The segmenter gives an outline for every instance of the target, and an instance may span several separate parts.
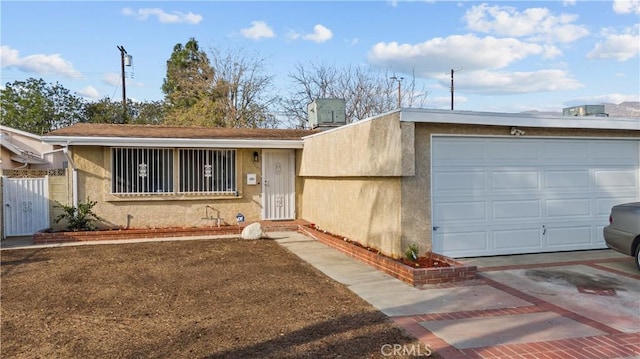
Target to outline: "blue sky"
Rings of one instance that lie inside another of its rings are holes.
[[[602,1],[382,1],[158,1],[66,1],[0,1],[1,30],[1,85],[33,77],[60,84],[80,96],[95,100],[108,97],[117,102],[122,98],[119,44],[133,56],[133,66],[127,69],[127,96],[136,101],[162,100],[161,86],[166,73],[165,65],[175,45],[195,38],[207,53],[213,48],[238,49],[265,57],[266,73],[273,76],[273,91],[285,94],[291,83],[288,76],[298,64],[309,67],[311,63],[332,65],[341,68],[348,66],[367,66],[376,72],[408,78],[415,74],[419,90],[427,90],[425,108],[450,109],[450,70],[455,69],[455,110],[517,112],[529,110],[556,111],[574,105],[640,101],[640,4],[638,0]]]

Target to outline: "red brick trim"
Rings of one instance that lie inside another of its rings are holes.
[[[298,231],[321,242],[330,246],[379,270],[414,286],[420,286],[434,284],[458,282],[462,282],[476,279],[476,266],[465,265],[450,258],[434,253],[427,254],[432,258],[448,264],[450,267],[432,268],[413,268],[393,259],[358,246],[346,241],[336,238],[332,235],[301,225],[298,227]]]
[[[114,240],[137,239],[165,238],[199,236],[229,235],[233,234],[240,235],[244,226],[222,226],[220,227],[183,227],[136,229],[125,229],[71,232],[38,232],[33,235],[34,244],[47,244],[69,242],[92,241]],[[275,224],[263,224],[263,230],[266,232],[283,231],[296,231],[299,225],[295,223],[279,223]]]

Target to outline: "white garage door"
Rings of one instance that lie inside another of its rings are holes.
[[[461,257],[606,248],[601,229],[607,224],[610,208],[615,204],[640,200],[640,140],[563,139],[447,137],[432,137],[432,213],[434,251],[452,257]]]

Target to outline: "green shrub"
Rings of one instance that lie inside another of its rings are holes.
[[[96,230],[96,226],[92,222],[96,220],[101,220],[92,210],[97,203],[97,201],[91,201],[87,196],[87,201],[78,203],[77,207],[65,205],[56,201],[57,205],[54,208],[60,208],[64,211],[55,218],[55,223],[59,223],[62,220],[67,220],[67,229],[73,231],[91,231]]]
[[[410,244],[408,248],[405,252],[405,256],[408,260],[413,261],[417,261],[419,252],[419,249],[417,245],[415,244]]]

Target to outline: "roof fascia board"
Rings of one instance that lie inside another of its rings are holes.
[[[10,127],[2,125],[0,125],[0,130],[3,131],[10,133],[16,134],[31,138],[36,140],[40,140],[41,136],[28,132],[20,130]]]
[[[174,147],[237,148],[299,149],[303,148],[303,140],[262,140],[240,139],[194,139],[172,138],[145,138],[111,137],[87,137],[65,136],[42,136],[43,142],[53,145],[59,145],[66,146],[70,145],[79,146],[96,146],[159,147]]]
[[[546,116],[485,112],[433,110],[426,110],[404,109],[400,115],[400,122],[436,123],[509,126],[532,127],[556,128],[595,129],[624,130],[640,130],[640,119],[608,117],[594,117],[580,118],[565,116]]]

